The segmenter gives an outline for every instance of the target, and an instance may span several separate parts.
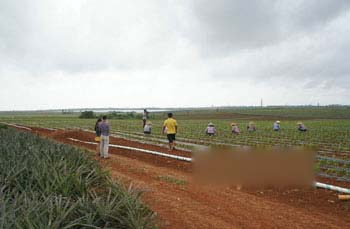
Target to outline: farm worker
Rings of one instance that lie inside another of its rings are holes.
[[[106,159],[110,157],[108,155],[109,141],[110,127],[107,120],[107,116],[104,116],[103,115],[101,124],[99,126],[99,130],[101,133],[100,153],[100,157]]]
[[[167,134],[168,142],[169,140],[169,151],[173,150],[174,149],[176,144],[175,143],[177,130],[178,126],[177,125],[177,121],[173,118],[173,114],[172,113],[168,113],[168,119],[165,120],[163,124],[163,128],[162,132]]]
[[[102,122],[102,120],[103,119],[99,118],[96,123],[95,126],[95,131],[96,137],[95,135],[95,140],[97,143],[96,151],[99,156],[100,153],[100,147],[101,135],[101,131],[99,130],[99,126]]]
[[[302,122],[298,122],[297,124],[298,126],[298,130],[302,132],[308,131],[307,130],[305,126]]]
[[[275,131],[279,131],[280,129],[280,121],[276,121],[273,125],[273,130]]]
[[[147,121],[145,126],[144,127],[144,134],[151,134],[152,124],[151,122]]]
[[[249,122],[248,126],[247,124],[247,130],[250,131],[256,131],[256,127],[254,122],[250,121],[252,122]]]
[[[145,127],[147,119],[148,119],[149,111],[148,113],[147,109],[144,109],[142,118],[143,122],[143,127]]]
[[[209,136],[214,136],[216,133],[216,129],[214,124],[210,122],[205,130],[205,133]]]
[[[231,123],[231,130],[232,134],[240,134],[240,130],[237,124],[235,123]]]

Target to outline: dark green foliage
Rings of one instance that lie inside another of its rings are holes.
[[[127,190],[121,185],[112,182],[109,176],[89,154],[75,148],[36,137],[29,133],[19,132],[11,129],[5,130],[0,130],[0,228],[94,228],[98,227],[105,228],[152,228],[154,215],[147,207],[140,202],[139,197],[140,193],[135,190]]]
[[[79,118],[86,119],[95,119],[97,117],[93,111],[85,111],[83,112],[82,112],[80,116],[79,117]]]
[[[109,118],[112,119],[142,119],[142,114],[134,112],[110,112],[108,115]]]

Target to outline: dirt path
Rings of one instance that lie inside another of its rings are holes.
[[[336,192],[311,188],[302,190],[294,189],[274,190],[276,189],[244,190],[239,191],[229,187],[223,188],[205,188],[195,185],[192,180],[192,167],[191,163],[125,150],[110,148],[111,159],[105,160],[95,157],[102,165],[110,170],[114,179],[120,179],[126,184],[131,184],[145,191],[142,199],[157,213],[159,228],[297,228],[350,228],[350,207],[349,202],[339,202],[336,198]],[[60,130],[54,131],[32,127],[32,132],[66,143],[93,150],[95,146],[71,141],[66,138],[76,138],[82,140],[94,141],[94,134],[78,131],[66,131]],[[126,139],[111,138],[111,143],[159,151],[167,153],[165,148],[124,140]],[[182,156],[190,156],[188,152],[179,151],[175,153]]]

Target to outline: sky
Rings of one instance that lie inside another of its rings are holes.
[[[349,104],[350,90],[350,0],[146,0],[20,0],[0,0],[0,110],[26,110],[101,107],[180,107],[260,105],[261,98],[265,105]]]

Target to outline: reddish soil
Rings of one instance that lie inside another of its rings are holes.
[[[129,185],[131,184],[145,191],[143,199],[157,215],[159,228],[268,228],[350,228],[350,201],[338,201],[336,192],[321,189],[307,188],[270,188],[252,189],[244,188],[239,191],[231,187],[222,187],[218,188],[197,186],[193,181],[191,163],[133,151],[110,148],[111,159],[106,160],[95,157],[104,167],[110,170],[112,177]],[[58,141],[87,149],[94,150],[96,146],[72,141],[66,138],[74,138],[85,141],[93,141],[94,134],[81,131],[68,131],[60,130],[54,131],[38,128],[32,128],[33,132],[41,136],[47,137]],[[111,138],[111,144],[124,145],[167,153],[167,149],[157,146],[149,145],[117,138]],[[338,185],[349,188],[350,184],[320,178],[318,181]],[[170,152],[177,155],[191,157],[190,153],[181,151]]]

